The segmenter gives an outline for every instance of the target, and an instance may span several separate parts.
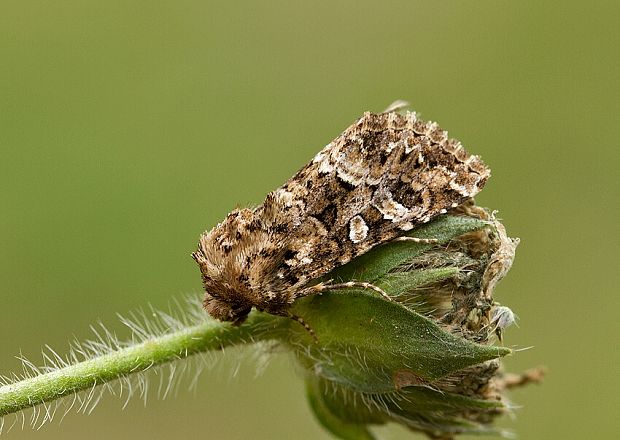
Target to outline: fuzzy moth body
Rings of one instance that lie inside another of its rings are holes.
[[[282,186],[269,194],[261,205],[253,209],[246,208],[233,211],[217,226],[201,235],[198,248],[192,255],[200,267],[205,291],[204,307],[213,317],[225,321],[242,322],[253,307],[275,315],[290,316],[289,308],[296,299],[320,291],[310,285],[313,281],[378,245],[397,238],[405,232],[461,204],[478,193],[483,187],[490,174],[489,170],[477,156],[469,155],[457,140],[449,139],[446,132],[435,123],[422,121],[412,112],[387,111],[377,114],[367,112],[319,152],[313,159]]]

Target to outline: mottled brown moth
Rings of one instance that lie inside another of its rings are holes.
[[[367,112],[319,152],[313,159],[282,186],[269,194],[261,205],[253,209],[239,209],[230,213],[223,222],[201,235],[198,248],[192,255],[200,267],[205,291],[204,306],[211,316],[224,321],[242,322],[253,308],[273,314],[295,318],[288,310],[296,299],[336,288],[351,287],[371,288],[385,295],[380,289],[366,283],[335,284],[327,282],[316,284],[317,279],[380,244],[397,239],[406,239],[402,234],[463,203],[481,190],[490,174],[489,170],[477,156],[469,155],[457,140],[451,139],[436,123],[423,121],[413,112],[399,113],[397,104],[379,115]]]

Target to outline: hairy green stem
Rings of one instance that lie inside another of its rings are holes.
[[[248,342],[277,338],[285,323],[282,319],[259,313],[252,313],[243,325],[237,326],[213,320],[207,320],[201,324],[180,329],[160,336],[156,336],[100,356],[0,387],[0,417],[12,413],[88,389],[165,363],[188,357],[197,353],[212,350],[219,350],[225,347]]]

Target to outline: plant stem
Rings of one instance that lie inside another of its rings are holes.
[[[244,343],[276,338],[286,321],[266,314],[252,313],[243,325],[237,326],[209,319],[198,325],[183,328],[130,345],[112,352],[0,387],[0,417],[12,413],[88,389],[136,373],[146,370],[154,366],[188,357],[197,353],[212,350],[219,350],[225,347]]]

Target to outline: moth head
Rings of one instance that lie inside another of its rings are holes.
[[[226,219],[211,230],[201,235],[197,251],[191,255],[199,266],[201,271],[205,293],[204,306],[211,316],[223,321],[242,322],[256,303],[254,290],[250,280],[257,253],[260,248],[257,238],[261,235],[257,230],[254,212],[248,209],[234,210]]]
[[[208,250],[201,246],[192,256],[197,262],[201,270],[205,296],[203,303],[204,307],[212,317],[224,321],[228,321],[239,323],[244,321],[251,309],[252,304],[248,299],[248,286],[241,282],[243,277],[237,268],[231,266],[230,261],[213,261],[216,259],[208,259]]]
[[[244,321],[251,310],[251,305],[235,305],[235,304],[217,299],[206,292],[204,301],[203,303],[204,307],[211,316],[222,321],[228,321],[233,322],[236,324],[240,324]]]

